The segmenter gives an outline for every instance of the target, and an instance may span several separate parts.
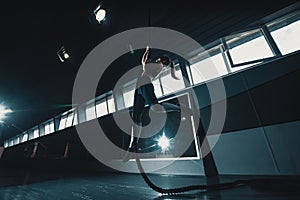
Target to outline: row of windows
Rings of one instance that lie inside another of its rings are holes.
[[[113,95],[111,95],[109,96],[100,100],[96,101],[96,103],[92,103],[87,105],[85,111],[86,117],[86,121],[88,121],[108,114],[116,111],[116,108],[114,100]]]
[[[189,60],[191,65],[186,67],[190,85],[196,85],[249,67],[268,60],[300,50],[300,41],[298,38],[300,34],[300,12],[297,11],[267,24],[259,28],[230,35],[220,39],[213,47],[197,55]],[[135,83],[133,80],[133,83],[123,88],[122,94],[117,96],[122,99],[123,104],[116,104],[115,98],[111,92],[103,98],[98,99],[86,105],[81,117],[78,116],[78,110],[72,110],[58,116],[53,119],[10,139],[5,142],[4,146],[6,147],[14,145],[70,127],[82,122],[91,120],[114,112],[118,110],[131,107],[133,103]],[[170,70],[164,71],[157,79],[153,81],[156,96],[159,98],[181,90],[186,87],[179,64],[175,64],[176,74],[181,80],[175,80],[170,77]]]
[[[59,126],[58,130],[61,130],[71,126],[79,124],[78,123],[77,112],[73,111],[71,111],[66,114],[62,115],[60,119]]]
[[[265,25],[259,28],[231,35],[223,38],[213,48],[206,50],[210,55],[209,59],[205,54],[202,55],[198,55],[191,60],[192,64],[187,70],[192,85],[200,83],[238,71],[277,57],[286,55],[299,50],[300,48],[300,42],[299,38],[300,32],[300,12],[298,11]]]
[[[8,147],[11,146],[28,141],[29,140],[31,140],[39,137],[40,136],[39,133],[40,132],[38,128],[36,128],[38,127],[31,129],[27,131],[26,131],[20,135],[15,136],[15,137],[5,141],[4,143],[4,147]]]
[[[77,125],[79,120],[78,115],[78,109],[73,109],[66,112],[44,123],[33,129],[24,132],[20,135],[15,136],[15,137],[5,141],[4,147],[8,147],[34,139],[57,131],[62,130],[69,127]],[[87,121],[106,115],[106,114],[115,112],[116,110],[113,95],[95,102],[97,104],[87,104],[85,108],[85,119],[81,120],[81,122]]]

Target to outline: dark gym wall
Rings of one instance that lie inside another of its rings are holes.
[[[220,174],[300,174],[300,160],[297,154],[300,150],[300,148],[296,141],[300,140],[299,132],[300,128],[300,109],[298,103],[300,99],[299,91],[300,87],[300,68],[299,64],[300,58],[300,53],[295,53],[285,57],[256,67],[250,68],[223,79],[226,88],[227,96],[227,110],[224,128],[220,137],[214,133],[209,133],[209,138],[217,168]],[[201,113],[204,128],[206,131],[210,120],[210,105],[202,106]],[[197,93],[200,99],[203,98],[202,90],[196,87]]]

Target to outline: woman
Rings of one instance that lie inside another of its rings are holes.
[[[145,105],[150,105],[150,109],[151,109],[157,112],[162,112],[164,111],[158,102],[157,98],[154,91],[154,87],[152,82],[162,71],[170,66],[171,70],[171,75],[174,79],[179,80],[179,79],[175,74],[176,70],[175,69],[174,64],[171,60],[167,55],[163,55],[156,59],[155,62],[151,62],[148,57],[150,50],[149,46],[147,46],[141,61],[143,68],[142,72],[138,78],[134,95],[134,102],[132,116],[134,124],[133,129],[133,136],[130,143],[129,147],[128,152],[137,152],[138,150],[138,140],[140,136],[142,129],[142,118],[145,107]],[[180,107],[173,104],[165,103],[160,104],[167,110],[171,110],[180,111]],[[125,162],[129,160],[130,158],[127,153],[123,161]]]
[[[154,87],[152,81],[157,77],[158,77],[161,72],[169,66],[171,67],[171,75],[174,79],[179,80],[179,79],[175,74],[175,68],[173,63],[170,58],[166,54],[156,59],[152,64],[148,58],[150,49],[148,45],[145,52],[143,55],[141,63],[142,63],[143,69],[141,74],[138,78],[134,95],[133,116],[133,121],[138,124],[141,123],[141,119],[144,109],[145,105],[150,105],[150,108],[155,111],[161,111],[161,107],[159,106],[157,98],[154,91]],[[174,108],[178,109],[180,107],[175,107],[175,105],[171,104]],[[166,105],[166,103],[163,104]]]

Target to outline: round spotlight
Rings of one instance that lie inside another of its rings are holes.
[[[166,150],[169,146],[169,139],[163,134],[161,138],[158,139],[158,145],[163,149],[161,150]]]
[[[105,19],[106,14],[106,10],[103,9],[99,9],[96,13],[96,19],[100,24],[101,21]]]
[[[69,58],[69,54],[68,53],[64,53],[63,55],[65,59],[68,59]]]
[[[64,46],[63,46],[58,50],[57,55],[59,59],[62,63],[69,59],[70,57],[69,53],[68,52]]]

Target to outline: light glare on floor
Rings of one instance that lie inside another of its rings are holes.
[[[169,146],[169,139],[163,134],[161,138],[158,140],[158,144],[162,149],[163,150],[167,149]]]

